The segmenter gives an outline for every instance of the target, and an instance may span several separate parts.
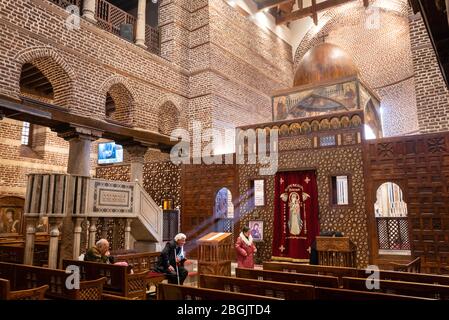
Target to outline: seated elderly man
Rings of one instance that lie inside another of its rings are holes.
[[[96,246],[89,249],[84,256],[84,261],[87,261],[103,263],[113,263],[112,258],[112,256],[110,256],[109,247],[109,242],[105,239],[99,239],[101,240],[97,241]]]
[[[173,241],[167,242],[165,247],[162,251],[158,261],[157,271],[160,272],[165,273],[169,283],[176,284],[183,284],[185,280],[188,275],[188,271],[184,267],[184,262],[188,259],[186,259],[183,247],[186,241],[186,235],[182,233],[177,234]]]

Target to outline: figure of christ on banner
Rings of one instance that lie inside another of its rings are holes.
[[[289,261],[296,262],[308,262],[310,255],[310,246],[319,233],[318,206],[318,201],[316,175],[314,171],[300,171],[298,172],[285,172],[277,173],[275,179],[274,219],[273,242],[273,260]]]

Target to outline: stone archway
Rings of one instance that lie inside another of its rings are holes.
[[[42,85],[41,82],[46,80],[51,86],[52,92],[51,99],[45,98],[43,102],[49,102],[61,107],[69,109],[74,105],[74,80],[77,75],[60,54],[53,49],[48,47],[34,47],[25,50],[19,53],[14,57],[17,64],[17,81],[19,85],[19,90],[20,94],[29,95],[23,86],[24,82],[24,67],[35,72],[34,76],[46,78],[38,80],[34,83]],[[32,97],[42,98],[38,89]]]

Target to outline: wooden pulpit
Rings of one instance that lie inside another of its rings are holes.
[[[232,241],[232,233],[216,232],[208,234],[197,241],[199,253],[198,258],[198,274],[207,274],[227,276],[231,276],[231,263]]]
[[[331,266],[350,267],[357,267],[356,260],[356,247],[348,237],[332,237],[316,236],[316,247],[318,254],[318,261],[319,265]]]

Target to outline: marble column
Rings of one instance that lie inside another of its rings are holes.
[[[130,250],[131,248],[131,224],[133,220],[134,219],[126,219],[125,234],[125,250]]]
[[[138,182],[143,186],[143,176],[144,158],[147,151],[148,147],[143,146],[139,145],[131,145],[127,146],[123,146],[126,152],[127,160],[130,164],[130,182]]]
[[[146,0],[138,0],[138,7],[136,27],[136,45],[146,49],[147,47],[145,44],[145,36],[146,14]]]
[[[96,15],[96,0],[84,0],[83,2],[82,15],[85,19],[93,23],[96,23],[97,21],[95,17]]]
[[[61,131],[58,132],[58,136],[69,142],[69,155],[67,173],[70,174],[80,176],[90,177],[91,162],[90,161],[90,153],[92,141],[94,141],[101,137],[101,132],[81,127],[74,127],[67,130]]]
[[[69,156],[67,168],[67,174],[72,175],[86,177],[90,178],[91,162],[90,155],[92,142],[100,138],[103,132],[79,126],[73,127],[65,128],[61,130],[57,130],[58,136],[69,142]],[[64,218],[63,216],[61,234],[61,246],[60,259],[72,259],[74,246],[73,241],[73,233],[75,228],[72,213],[67,213]]]
[[[89,239],[88,244],[89,242],[88,248],[95,246],[96,242],[96,235],[97,229],[96,224],[98,220],[98,218],[91,218],[90,222],[89,233]]]
[[[58,269],[58,257],[59,237],[60,234],[59,227],[61,220],[60,218],[49,218],[50,230],[49,256],[48,257],[48,268],[53,269]]]
[[[76,218],[75,226],[74,231],[73,251],[73,259],[77,260],[80,255],[81,247],[81,240],[82,226],[81,226],[84,219],[82,218]]]
[[[25,242],[24,263],[26,265],[33,265],[34,251],[35,242],[36,230],[36,224],[38,220],[38,217],[27,217],[26,220],[26,237]]]

